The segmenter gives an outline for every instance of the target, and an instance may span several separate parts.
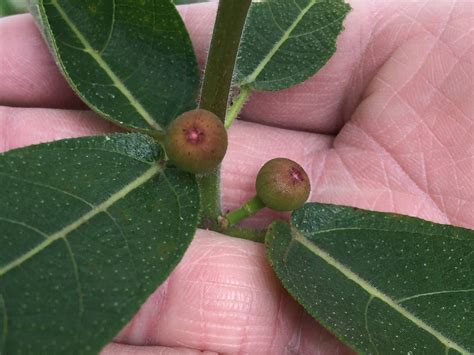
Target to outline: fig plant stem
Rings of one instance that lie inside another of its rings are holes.
[[[251,0],[220,0],[212,39],[207,61],[200,102],[200,108],[213,112],[223,120],[226,114],[229,96],[237,53],[245,21]]]
[[[265,204],[256,196],[255,196],[244,204],[239,208],[229,213],[224,217],[226,226],[231,227],[240,221],[249,217],[253,215],[265,207]]]
[[[240,88],[240,92],[229,109],[225,119],[225,129],[229,129],[237,117],[239,113],[250,96],[251,92],[253,91],[249,88],[244,86]]]
[[[226,115],[229,95],[236,58],[242,32],[251,0],[220,0],[211,44],[207,61],[200,102],[200,108],[211,111],[223,120]],[[218,229],[218,218],[221,214],[220,199],[220,169],[216,169],[215,172],[197,177],[201,195],[201,226],[211,229]]]
[[[268,231],[264,230],[245,228],[234,227],[230,227],[226,229],[221,231],[221,232],[226,234],[226,235],[241,239],[247,240],[260,243],[264,243],[265,241],[265,237],[267,232]]]

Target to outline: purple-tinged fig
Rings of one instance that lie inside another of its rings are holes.
[[[196,173],[208,173],[215,169],[223,159],[227,149],[227,132],[221,120],[214,113],[201,109],[197,109],[183,113],[168,126],[164,141],[165,149],[169,159],[179,168],[185,171]]]
[[[260,169],[256,179],[256,189],[258,198],[269,208],[279,211],[291,211],[302,207],[308,198],[310,193],[311,188],[309,179],[303,168],[298,164],[290,159],[282,158],[277,158],[269,161]]]

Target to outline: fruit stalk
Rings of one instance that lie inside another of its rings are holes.
[[[253,215],[265,207],[265,204],[257,197],[259,196],[255,196],[245,203],[239,208],[229,213],[221,219],[221,224],[223,228],[231,227],[240,221],[249,217]]]

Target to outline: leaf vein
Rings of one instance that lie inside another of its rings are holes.
[[[275,44],[268,54],[267,54],[256,68],[250,75],[243,79],[240,85],[249,84],[255,81],[260,74],[278,51],[289,38],[291,34],[302,20],[304,17],[317,2],[317,0],[311,0],[307,6],[302,9],[301,13],[297,16],[295,20],[288,28],[283,34],[279,41]]]
[[[47,238],[47,234],[36,228],[26,223],[12,219],[4,217],[0,217],[0,221],[3,221],[18,225],[28,229],[44,237],[45,238]]]
[[[159,131],[163,131],[162,127],[158,124],[143,106],[128,89],[121,80],[109,66],[105,61],[97,50],[95,50],[84,36],[79,30],[56,0],[52,0],[51,3],[56,9],[66,24],[75,35],[84,47],[84,49],[97,63],[109,77],[120,92],[127,98],[131,105],[151,127]]]
[[[401,303],[410,300],[422,297],[444,294],[457,293],[465,293],[474,292],[474,288],[472,289],[450,290],[437,291],[419,294],[402,298],[397,300],[397,303]]]
[[[373,347],[377,355],[379,354],[378,348],[376,346],[374,342],[371,334],[369,328],[368,315],[369,307],[374,297],[373,295],[370,295],[368,302],[366,304],[364,312],[364,321],[365,327],[369,340],[370,343]]]
[[[106,41],[104,45],[100,51],[99,52],[100,56],[105,51],[109,44],[114,30],[115,25],[116,7],[116,0],[112,0],[112,18],[111,25],[110,27],[108,36]]]
[[[118,191],[113,194],[107,199],[80,217],[76,220],[55,233],[50,235],[41,243],[36,246],[13,261],[0,268],[0,276],[19,266],[34,256],[59,239],[64,238],[100,213],[105,211],[115,203],[129,194],[129,193],[142,185],[152,178],[162,170],[159,165],[153,165],[140,176]]]
[[[80,280],[79,275],[78,265],[71,246],[69,242],[66,237],[61,238],[64,242],[68,251],[68,253],[70,257],[77,286],[78,299],[79,309],[79,320],[78,318],[79,323],[82,323],[82,318],[84,311],[83,299],[83,295],[82,288]],[[83,327],[79,327],[80,330]]]
[[[0,176],[3,176],[12,179],[12,180],[16,180],[29,184],[45,188],[64,194],[80,201],[86,204],[90,207],[94,207],[94,204],[74,194],[58,188],[51,185],[33,181],[4,173],[0,171]]]
[[[319,27],[311,31],[302,33],[297,35],[291,35],[290,34],[289,39],[293,39],[306,36],[309,35],[311,35],[316,32],[321,31],[332,25],[336,23],[338,23],[343,19],[345,18],[346,14],[344,14],[342,15],[331,22],[321,27]]]
[[[441,343],[448,347],[456,350],[464,354],[470,353],[460,345],[445,336],[407,310],[390,297],[379,290],[374,286],[347,267],[335,259],[328,253],[319,247],[313,242],[300,233],[300,232],[293,228],[291,233],[292,238],[308,249],[315,255],[334,268],[352,282],[356,284],[370,295],[380,300],[417,326],[433,336]]]

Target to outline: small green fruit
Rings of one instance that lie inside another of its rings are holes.
[[[196,173],[206,173],[215,169],[223,159],[227,149],[227,132],[221,120],[214,113],[201,109],[196,109],[184,113],[171,123],[168,127],[164,142],[165,149],[169,158],[176,166],[185,171]]]
[[[308,198],[311,190],[309,179],[306,173],[302,167],[294,161],[284,158],[277,158],[267,162],[260,170],[256,179],[256,187],[257,195],[266,206],[277,211],[291,211],[302,207]]]

